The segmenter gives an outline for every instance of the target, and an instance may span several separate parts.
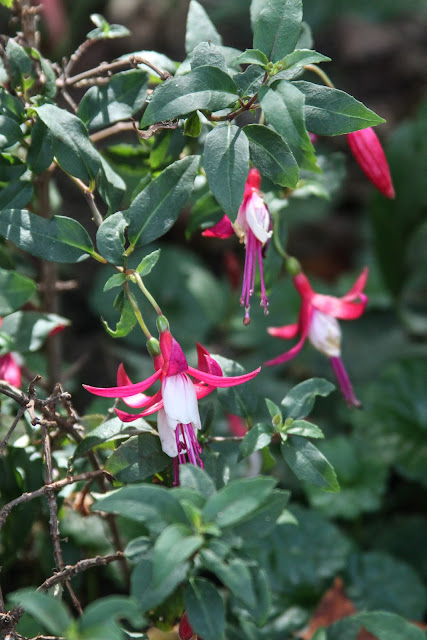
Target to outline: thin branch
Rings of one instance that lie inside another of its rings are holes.
[[[65,86],[71,86],[75,85],[81,81],[96,76],[101,76],[104,74],[110,74],[120,69],[128,67],[135,68],[140,64],[144,64],[153,70],[164,81],[172,76],[167,71],[163,71],[149,61],[143,58],[135,56],[131,56],[130,58],[123,59],[108,63],[107,62],[103,62],[96,67],[70,77],[62,77],[57,79],[57,85],[60,89]]]
[[[59,491],[65,486],[82,481],[86,481],[103,477],[111,477],[107,471],[100,469],[94,471],[82,473],[75,476],[65,478],[44,486],[32,492],[22,494],[18,497],[6,504],[0,511],[0,532],[4,524],[12,509],[17,506],[46,495],[49,491]]]
[[[99,142],[99,141],[107,138],[122,132],[130,131],[134,131],[134,126],[133,122],[119,122],[117,123],[90,135],[90,138],[93,143]]]
[[[240,442],[243,440],[244,436],[211,436],[213,437],[208,437],[203,441],[207,443],[218,442]]]
[[[72,69],[77,62],[80,58],[88,49],[91,45],[100,41],[95,39],[88,39],[83,42],[70,57],[69,61],[64,68],[63,75],[64,77],[68,77]]]
[[[0,454],[1,454],[6,446],[7,446],[9,439],[17,425],[19,421],[20,420],[27,409],[27,405],[20,407],[16,416],[10,428],[5,437],[0,444]]]
[[[103,222],[103,217],[98,209],[96,204],[94,195],[92,191],[88,191],[84,190],[83,193],[84,196],[92,213],[92,219],[99,228]]]
[[[43,584],[38,587],[38,590],[48,590],[59,583],[65,582],[79,573],[85,571],[94,567],[105,566],[117,560],[121,560],[124,556],[123,551],[119,551],[114,554],[103,556],[97,556],[93,558],[85,559],[78,562],[74,565],[67,565],[61,571],[56,573],[51,577],[44,581]]]

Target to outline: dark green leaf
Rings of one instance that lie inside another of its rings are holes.
[[[254,392],[254,382],[252,380],[243,384],[234,387],[218,388],[217,393],[219,399],[225,410],[232,414],[247,418],[256,410],[257,398]],[[231,360],[218,355],[213,355],[214,359],[218,362],[223,372],[224,376],[238,376],[244,374],[245,371],[240,364]]]
[[[206,522],[215,522],[218,526],[223,527],[233,526],[241,521],[256,510],[272,492],[276,483],[275,479],[268,477],[258,477],[249,479],[237,480],[230,483],[208,499],[202,513],[203,517]]]
[[[82,441],[77,446],[73,455],[74,459],[82,456],[93,448],[110,441],[126,437],[138,430],[150,431],[149,425],[141,419],[136,420],[130,424],[124,423],[117,417],[107,420],[90,431]]]
[[[291,440],[281,443],[281,450],[284,458],[292,470],[299,479],[320,487],[326,491],[339,491],[339,485],[333,468],[320,451],[312,444],[305,439],[298,436],[293,436]]]
[[[202,66],[195,69],[188,74],[170,79],[163,84],[157,87],[140,123],[141,128],[157,122],[170,120],[202,109],[213,111],[224,109],[237,100],[237,87],[229,75],[217,67],[211,66]]]
[[[10,271],[0,268],[0,316],[8,315],[21,307],[36,291],[36,284],[33,280],[14,271]]]
[[[297,81],[292,84],[305,95],[305,112],[306,124],[309,131],[321,135],[341,135],[385,122],[385,120],[366,107],[350,95],[340,90],[304,81]]]
[[[396,614],[382,611],[367,613],[359,613],[349,619],[352,621],[356,621],[359,625],[364,627],[368,631],[376,636],[380,640],[425,640],[425,635],[421,629]]]
[[[310,437],[313,438],[324,438],[323,432],[314,424],[305,420],[294,420],[291,425],[283,430],[286,434],[302,436],[306,438]]]
[[[21,209],[29,203],[33,196],[33,187],[31,183],[23,180],[19,180],[10,184],[6,187],[0,190],[0,210],[15,209]]]
[[[28,166],[33,172],[38,174],[44,172],[49,167],[53,160],[54,154],[48,129],[41,119],[37,119],[33,125],[31,131],[31,139],[27,157]]]
[[[283,64],[284,70],[278,73],[274,78],[290,80],[303,70],[304,65],[323,62],[327,62],[331,60],[330,58],[310,49],[298,49],[288,55],[283,60],[279,61]]]
[[[123,285],[125,281],[126,283],[127,277],[125,273],[116,273],[108,279],[103,288],[103,291],[107,291],[113,288],[114,288],[118,287],[122,285]]]
[[[254,28],[254,48],[260,50],[265,53],[269,60],[276,62],[294,50],[300,34],[302,18],[302,0],[270,0],[264,7],[260,13]]]
[[[150,273],[156,264],[160,256],[160,249],[158,249],[153,252],[145,256],[136,268],[136,270],[143,278]]]
[[[221,595],[212,583],[202,578],[197,578],[191,580],[186,586],[184,594],[184,601],[189,621],[193,630],[205,640],[224,640],[225,614],[223,601]]]
[[[16,209],[6,209],[0,212],[0,234],[5,238],[13,243],[21,249],[35,256],[52,262],[71,263],[80,261],[93,252],[93,246],[87,231],[74,219],[57,215],[47,219],[27,211]]]
[[[118,447],[114,451],[105,463],[105,468],[115,476],[120,482],[127,483],[131,483],[141,481],[165,469],[170,463],[170,458],[162,450],[159,438],[152,434],[146,433],[137,436],[131,437]]]
[[[190,527],[182,524],[172,524],[163,531],[157,539],[154,547],[153,560],[153,585],[154,589],[161,587],[161,585],[167,578],[169,574],[173,573],[176,569],[190,558],[203,545],[203,538],[199,535],[194,535]]]
[[[72,619],[65,606],[62,602],[55,598],[44,593],[25,589],[9,594],[9,598],[14,604],[24,607],[25,611],[41,623],[49,632],[59,636],[64,636],[67,629],[71,624]]]
[[[346,593],[353,603],[357,610],[383,610],[395,613],[414,620],[422,619],[425,611],[427,600],[427,591],[415,570],[401,560],[397,560],[385,553],[374,551],[351,556],[348,569],[349,573],[349,581],[346,585]]]
[[[117,324],[115,330],[111,329],[105,320],[102,321],[106,330],[109,335],[116,338],[128,335],[135,325],[137,320],[131,304],[128,298],[122,290],[116,298],[114,302],[114,307],[120,312],[120,319]]]
[[[197,173],[199,161],[199,156],[189,156],[175,162],[166,169],[145,188],[135,199],[128,210],[122,213],[129,219],[128,233],[130,242],[133,247],[148,244],[168,231],[175,221],[188,198],[192,190],[195,177]]]
[[[80,102],[77,114],[88,128],[106,127],[118,121],[128,119],[142,108],[147,95],[148,75],[145,71],[138,69],[133,69],[113,75],[107,84],[91,87],[85,94]]]
[[[143,522],[154,533],[159,533],[170,524],[178,523],[188,524],[186,516],[180,504],[168,489],[158,486],[147,484],[133,484],[113,492],[97,500],[93,509],[121,515],[137,522]]]
[[[141,611],[144,612],[163,602],[175,589],[179,584],[185,580],[189,567],[189,563],[181,563],[171,572],[167,576],[165,580],[156,588],[153,583],[153,574],[154,568],[152,558],[149,556],[140,560],[133,570],[131,578],[131,595],[137,601]]]
[[[22,139],[23,135],[21,130],[17,122],[13,119],[9,117],[4,115],[0,115],[0,149],[4,149],[12,146]]]
[[[328,381],[322,378],[312,378],[297,385],[288,393],[282,401],[281,405],[284,409],[286,413],[286,418],[292,418],[295,420],[308,416],[314,405],[316,396],[326,397],[335,389],[334,385]]]
[[[268,59],[266,55],[261,51],[257,49],[248,49],[236,58],[235,62],[239,64],[251,64],[260,65],[263,67],[268,64]]]
[[[233,527],[233,534],[248,540],[250,544],[258,538],[262,538],[268,535],[274,528],[277,524],[277,520],[282,516],[290,496],[290,492],[286,491],[274,490],[269,496],[267,501],[241,521],[237,525]]]
[[[275,429],[269,424],[259,423],[252,427],[245,436],[239,446],[239,459],[242,459],[261,449],[270,444]]]
[[[26,163],[24,163],[17,157],[7,153],[2,153],[4,154],[0,154],[0,181],[2,182],[15,181],[24,174],[27,169]]]
[[[313,146],[311,142],[306,128],[304,107],[305,97],[297,88],[287,81],[278,80],[269,87],[263,85],[259,91],[259,100],[269,122],[289,146],[296,160],[301,167],[310,170],[316,170],[316,159]]]
[[[263,626],[267,620],[268,615],[272,604],[272,597],[270,583],[266,572],[258,567],[251,567],[252,578],[256,596],[256,604],[255,608],[251,610],[251,614],[259,626]]]
[[[220,581],[227,587],[228,587],[235,597],[243,602],[247,607],[251,608],[255,606],[255,595],[252,584],[252,577],[249,569],[246,563],[239,558],[235,557],[224,560],[220,557],[211,549],[203,549],[200,553],[200,560],[203,566],[209,571],[215,574]]]
[[[203,155],[203,164],[211,191],[225,212],[234,219],[243,200],[245,185],[249,170],[249,145],[247,137],[239,127],[229,124],[216,127],[210,131],[206,137]]]
[[[11,350],[15,350],[21,352],[38,350],[50,332],[56,328],[66,326],[70,324],[69,320],[63,317],[53,314],[48,314],[32,311],[18,311],[3,318],[1,330],[9,336],[12,341]]]
[[[97,230],[96,239],[97,248],[100,255],[106,259],[110,263],[114,265],[122,265],[124,261],[124,253],[125,237],[124,232],[127,226],[127,221],[122,212],[117,212],[107,218]]]
[[[10,38],[7,43],[6,48],[6,57],[11,79],[14,87],[18,86],[23,90],[30,87],[33,83],[35,79],[30,79],[33,74],[33,68],[31,59],[22,46],[17,43],[14,39]]]
[[[103,156],[100,156],[101,164],[101,170],[98,177],[98,189],[101,196],[108,206],[110,213],[118,210],[121,204],[126,190],[126,184],[122,178],[117,174]]]
[[[215,491],[215,486],[210,476],[203,470],[193,465],[185,465],[180,468],[180,487],[194,489],[204,496],[209,498]]]
[[[34,109],[49,130],[53,152],[60,167],[73,176],[85,181],[90,181],[96,178],[99,172],[101,165],[100,155],[90,141],[88,133],[82,121],[76,116],[52,104],[45,104]]]
[[[140,537],[132,539],[126,547],[124,552],[126,557],[130,562],[135,563],[139,562],[141,560],[151,556],[152,549],[153,545],[151,538],[147,536],[140,536]]]
[[[208,65],[220,68],[222,71],[227,72],[227,64],[223,54],[221,53],[220,49],[210,42],[202,42],[196,46],[190,57],[191,63],[191,69],[193,70],[199,67]]]
[[[0,86],[0,114],[15,119],[19,123],[23,122],[26,114],[25,111],[24,106],[20,99],[14,96],[10,93],[2,86]]]
[[[187,18],[185,40],[185,48],[187,54],[191,53],[196,46],[203,42],[210,42],[215,45],[222,45],[222,39],[205,10],[196,0],[191,0],[189,6]]]
[[[264,75],[264,71],[257,65],[250,65],[244,72],[235,74],[233,78],[235,82],[239,96],[242,98],[247,97],[251,97],[257,93],[261,86]]]
[[[137,603],[132,599],[126,596],[115,595],[98,599],[87,606],[84,611],[84,615],[79,619],[79,627],[83,632],[99,625],[104,625],[113,626],[120,632],[120,628],[116,620],[127,619],[133,627],[142,626],[145,622],[140,613]]]
[[[269,178],[272,182],[281,186],[295,188],[297,184],[299,175],[298,166],[294,157],[288,146],[281,136],[264,125],[252,124],[244,127],[244,131],[249,140],[251,161],[261,174]]]

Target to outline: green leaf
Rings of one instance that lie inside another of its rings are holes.
[[[163,470],[170,464],[170,458],[162,450],[159,438],[151,433],[145,433],[130,438],[114,450],[114,451],[105,463],[106,470],[113,474],[120,482],[127,483],[142,481]]]
[[[328,381],[322,378],[312,378],[295,386],[285,397],[280,404],[286,412],[286,417],[296,420],[306,417],[311,411],[314,405],[316,396],[326,397],[335,389],[334,385]]]
[[[263,85],[259,91],[259,101],[269,122],[289,146],[297,162],[302,168],[317,171],[316,159],[313,146],[310,140],[306,127],[304,106],[306,97],[294,85],[286,81],[278,80],[269,87]]]
[[[227,72],[227,64],[224,56],[218,48],[210,42],[202,42],[194,49],[190,57],[191,61],[191,69],[193,70],[199,67],[208,65],[220,68],[222,71]]]
[[[68,611],[63,603],[57,599],[41,592],[24,589],[8,595],[8,598],[16,605],[22,606],[26,612],[36,619],[51,633],[58,636],[63,636],[70,625],[71,625],[72,619]]]
[[[21,140],[23,136],[22,132],[17,122],[13,119],[9,117],[4,115],[0,115],[0,149],[4,149],[12,146]]]
[[[215,574],[220,581],[231,591],[236,598],[243,602],[243,604],[250,608],[255,607],[255,595],[252,583],[252,577],[246,562],[236,557],[232,557],[224,560],[220,557],[211,549],[203,549],[200,553],[200,560],[203,566],[209,571]]]
[[[310,64],[330,61],[330,58],[310,49],[298,49],[283,58],[280,62],[283,66],[284,70],[278,73],[275,77],[277,79],[283,79],[290,80],[302,71],[305,65]]]
[[[53,314],[48,314],[32,311],[17,311],[3,318],[1,330],[9,336],[12,341],[11,350],[15,350],[19,352],[32,351],[39,349],[50,332],[59,327],[63,327],[69,325],[70,321],[63,317]]]
[[[219,126],[211,130],[206,137],[203,155],[203,164],[211,191],[225,212],[234,219],[243,200],[245,185],[249,170],[249,145],[247,137],[239,127],[230,124]]]
[[[215,45],[222,45],[222,39],[205,10],[196,0],[191,0],[189,6],[187,17],[185,40],[185,49],[187,54],[190,54],[196,46],[203,42],[210,42]]]
[[[381,611],[378,612],[360,613],[350,617],[349,620],[357,622],[362,628],[362,626],[369,632],[377,636],[378,640],[425,640],[425,633],[419,628],[398,615],[392,613]]]
[[[10,93],[2,86],[0,86],[0,114],[16,120],[19,124],[25,120],[26,114],[23,103],[22,104],[21,100]]]
[[[131,424],[123,423],[118,417],[114,417],[100,424],[89,432],[86,436],[77,446],[73,455],[73,460],[81,457],[93,448],[108,442],[133,435],[138,429],[148,431],[150,430],[148,423],[139,418]]]
[[[256,602],[255,608],[251,610],[251,614],[259,626],[262,626],[266,623],[272,603],[272,598],[270,582],[266,573],[264,570],[257,567],[251,567],[252,578],[256,596],[255,598]]]
[[[142,277],[144,277],[149,274],[155,266],[160,256],[161,249],[158,249],[145,256],[135,269]]]
[[[306,438],[310,437],[313,438],[324,438],[323,432],[314,424],[305,420],[294,420],[289,428],[285,426],[283,432],[287,434],[294,435],[302,436]]]
[[[106,259],[110,263],[114,265],[123,265],[125,257],[124,254],[125,236],[124,232],[127,226],[127,220],[122,212],[117,212],[108,217],[97,230],[96,239],[97,248],[100,255]]]
[[[33,68],[31,59],[23,47],[17,43],[14,39],[10,38],[7,43],[5,51],[8,64],[8,68],[12,82],[14,87],[20,87],[22,91],[30,88],[34,82],[34,78],[30,77],[33,75]]]
[[[153,561],[153,585],[154,589],[159,588],[161,585],[172,572],[189,559],[203,544],[203,540],[202,536],[192,534],[191,528],[182,524],[172,524],[164,530],[156,541],[154,548]]]
[[[151,554],[138,563],[133,570],[131,578],[131,595],[137,601],[141,611],[144,612],[163,602],[176,588],[179,584],[185,580],[189,567],[189,563],[181,563],[173,570],[166,577],[156,588],[153,583],[153,576],[154,568]]]
[[[194,489],[207,498],[211,496],[215,491],[215,486],[210,476],[203,470],[193,465],[189,464],[180,467],[180,487]]]
[[[269,0],[260,13],[254,28],[254,39],[253,44],[255,49],[258,49],[265,53],[269,60],[273,62],[280,60],[295,49],[301,31],[302,13],[302,0]]]
[[[299,479],[310,483],[320,487],[325,491],[339,491],[339,485],[333,468],[320,451],[312,444],[305,439],[298,436],[293,436],[291,440],[281,443],[281,451],[285,460],[295,474]]]
[[[99,172],[101,165],[100,155],[90,141],[88,133],[80,118],[52,104],[45,104],[33,109],[48,128],[50,132],[50,138],[54,155],[61,168],[73,176],[85,181],[90,181],[96,178]]]
[[[281,136],[264,125],[252,124],[244,127],[243,130],[249,140],[250,154],[251,161],[261,174],[269,178],[272,182],[281,186],[295,188],[297,184],[299,176],[299,171],[298,166],[294,157],[288,146]]]
[[[138,69],[134,69],[115,74],[106,85],[90,87],[80,102],[77,115],[89,129],[109,126],[117,121],[128,119],[141,109],[147,97],[148,75],[145,71]]]
[[[290,495],[289,491],[274,490],[268,497],[264,504],[251,513],[233,528],[233,534],[248,540],[250,544],[258,538],[263,538],[271,532],[277,524],[278,519],[282,516],[289,499]]]
[[[13,4],[14,0],[0,0],[0,4],[1,4],[7,7],[7,8],[11,8]]]
[[[134,600],[126,596],[118,595],[114,595],[98,599],[86,607],[83,615],[79,621],[79,628],[83,632],[99,625],[107,625],[111,628],[112,626],[121,633],[117,620],[126,619],[135,627],[144,625],[145,621],[141,615],[137,604]]]
[[[98,27],[87,33],[87,39],[108,39],[126,37],[132,33],[125,26],[117,24],[109,24],[107,20],[100,14],[95,13],[90,16],[92,22]]]
[[[185,588],[184,599],[185,609],[187,613],[190,624],[194,631],[205,640],[224,640],[225,616],[224,606],[222,598],[215,586],[207,580],[202,578],[191,579]]]
[[[118,210],[121,204],[126,190],[126,184],[122,178],[117,174],[103,156],[100,156],[101,164],[101,170],[98,177],[98,189],[101,197],[108,206],[110,213]]]
[[[186,136],[198,138],[200,134],[201,130],[201,123],[199,115],[196,110],[185,122],[184,129],[184,133]]]
[[[320,135],[341,135],[385,122],[386,121],[348,94],[340,90],[304,81],[297,81],[292,84],[305,95],[305,115],[307,127],[310,132]]]
[[[114,302],[114,307],[120,312],[120,319],[117,324],[115,330],[111,329],[106,321],[102,320],[104,327],[109,335],[115,338],[127,336],[135,325],[137,321],[133,308],[127,296],[122,290],[116,298]]]
[[[257,509],[272,492],[276,483],[275,479],[268,477],[257,477],[253,478],[233,481],[209,498],[202,512],[203,519],[207,522],[215,522],[220,527],[228,527],[237,524]]]
[[[15,181],[23,175],[27,169],[27,165],[15,156],[8,153],[2,153],[0,156],[0,174],[2,182]]]
[[[161,236],[169,230],[177,218],[192,190],[194,181],[198,168],[199,156],[189,156],[175,162],[166,169],[156,178],[138,195],[129,208],[123,213],[129,220],[128,236],[132,247],[141,246],[149,243]]]
[[[258,65],[250,65],[244,72],[235,74],[233,78],[237,88],[238,93],[241,98],[251,97],[257,93],[262,85],[262,83],[264,76],[264,72]]]
[[[247,418],[255,411],[257,403],[257,397],[254,391],[254,381],[252,380],[234,387],[218,388],[217,393],[219,399],[225,410],[232,414]],[[246,373],[241,365],[234,361],[212,353],[212,356],[220,366],[223,372],[224,376],[238,376]]]
[[[268,398],[264,398],[271,418],[273,422],[274,426],[278,426],[281,422],[283,422],[282,412],[280,408]]]
[[[10,271],[0,268],[0,316],[5,316],[19,309],[36,291],[36,284],[33,280],[14,271]]]
[[[94,504],[93,509],[121,515],[134,521],[144,523],[151,532],[159,534],[162,530],[170,524],[178,523],[189,524],[185,513],[177,500],[169,490],[163,487],[142,483],[130,485],[99,498]]]
[[[108,279],[103,288],[104,292],[117,287],[122,286],[127,279],[127,277],[125,273],[116,273]]]
[[[427,599],[427,591],[416,571],[404,562],[382,552],[373,551],[361,554],[354,554],[350,559],[348,570],[349,574],[349,580],[346,584],[346,593],[353,603],[357,610],[384,610],[401,615],[409,619],[420,620],[424,615]]]
[[[68,263],[78,262],[94,252],[92,242],[86,230],[74,219],[61,216],[54,216],[48,219],[24,210],[14,209],[6,209],[0,212],[0,235],[31,255],[53,262]]]
[[[29,203],[33,196],[33,187],[31,183],[23,180],[19,180],[12,183],[3,189],[0,189],[0,216],[1,214],[1,210],[12,209],[20,209],[24,207]]]
[[[31,129],[31,137],[30,146],[28,150],[27,160],[29,168],[35,173],[42,173],[49,167],[53,160],[54,154],[48,129],[41,119],[37,119]]]
[[[153,544],[151,539],[147,536],[142,536],[132,539],[126,547],[124,552],[126,557],[132,563],[136,563],[143,559],[151,556]]]
[[[237,100],[237,87],[229,75],[217,67],[211,66],[202,66],[197,68],[185,75],[172,78],[157,87],[140,123],[141,128],[145,127],[159,121],[165,121],[189,114],[197,110],[217,111],[226,108]]]
[[[248,49],[236,58],[235,62],[239,64],[253,64],[262,66],[264,68],[268,63],[268,59],[266,55],[261,51],[257,49]]]
[[[239,452],[238,461],[269,445],[275,429],[270,424],[258,423],[251,428],[245,436],[239,446]]]

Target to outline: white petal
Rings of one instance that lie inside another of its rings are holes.
[[[165,453],[171,457],[174,457],[178,455],[175,433],[175,430],[170,428],[170,425],[166,414],[163,408],[158,411],[157,426],[158,432],[160,439],[162,448]]]
[[[162,396],[164,403],[164,408],[168,418],[184,424],[192,423],[196,428],[200,428],[200,419],[196,392],[193,384],[186,374],[180,374],[173,376],[169,376],[164,379],[162,383]]]
[[[266,206],[262,198],[255,193],[253,193],[247,204],[246,211],[246,221],[256,238],[263,244],[271,237],[273,231],[269,231],[270,221],[270,215]]]
[[[316,309],[313,309],[310,324],[308,336],[314,347],[329,357],[340,357],[341,351],[341,330],[338,322],[335,317],[326,314]]]

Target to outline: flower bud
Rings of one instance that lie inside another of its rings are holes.
[[[370,127],[347,134],[347,139],[351,150],[358,163],[367,177],[384,196],[391,199],[395,197],[394,189],[387,160],[380,142],[376,134],[373,129]]]
[[[289,273],[294,277],[301,273],[302,270],[299,262],[296,258],[292,257],[288,257],[286,261],[286,268]]]
[[[187,614],[185,611],[184,614],[179,625],[178,633],[179,637],[180,640],[190,640],[194,637],[194,633],[188,620]]]
[[[152,337],[146,342],[147,349],[151,357],[154,358],[161,355],[160,345],[158,340],[157,339]]]
[[[156,322],[159,333],[163,333],[169,331],[169,323],[167,319],[164,315],[159,315]]]

